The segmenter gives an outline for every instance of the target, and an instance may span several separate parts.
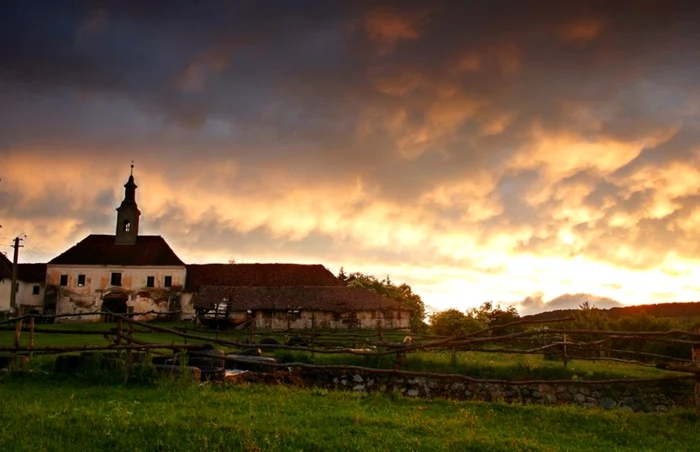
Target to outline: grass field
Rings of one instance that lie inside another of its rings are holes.
[[[699,450],[700,430],[696,428],[700,417],[695,411],[676,409],[664,414],[619,411],[587,410],[570,406],[530,406],[444,400],[411,399],[394,394],[365,394],[242,383],[196,385],[191,382],[134,378],[129,385],[123,385],[123,374],[84,373],[72,376],[51,374],[51,357],[36,356],[32,363],[33,372],[0,375],[0,451],[68,450],[220,451],[237,450],[266,451],[288,450],[321,451],[425,450],[524,451],[650,450],[669,451]],[[458,352],[455,363],[450,352],[410,353],[405,369],[457,372],[479,377],[602,378],[612,376],[650,377],[669,374],[653,369],[615,363],[573,361],[566,369],[561,363],[543,360],[538,356],[505,355],[493,353]],[[278,351],[278,358],[290,361],[390,366],[394,358],[365,358]],[[36,333],[36,346],[77,346],[106,344],[102,335],[54,334]],[[154,342],[182,342],[180,337],[159,333],[137,333],[137,338]],[[110,326],[103,324],[41,326],[50,328],[106,330]],[[0,330],[0,345],[12,345],[13,332]],[[22,343],[27,344],[28,335],[23,332]],[[205,331],[197,334],[215,335]]]
[[[65,450],[220,451],[239,450],[262,451],[302,450],[307,451],[448,450],[461,451],[585,451],[589,450],[672,451],[696,450],[700,440],[699,417],[692,411],[676,410],[663,414],[630,413],[622,411],[585,410],[572,407],[539,407],[442,400],[419,400],[375,394],[371,395],[239,384],[197,386],[181,382],[163,381],[150,386],[90,385],[73,380],[54,382],[33,377],[21,379],[0,380],[0,451]]]

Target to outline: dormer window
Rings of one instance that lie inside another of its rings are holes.
[[[126,232],[130,232],[131,226],[129,220],[124,220],[123,223],[123,231]]]

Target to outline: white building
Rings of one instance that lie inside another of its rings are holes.
[[[18,265],[18,281],[16,292],[16,301],[20,314],[28,313],[34,311],[41,312],[44,304],[44,290],[46,275],[46,264],[33,264],[23,263]],[[4,254],[0,253],[0,313],[5,313],[10,311],[12,273],[12,263]]]
[[[221,264],[185,265],[161,236],[139,235],[140,212],[135,198],[137,188],[132,172],[126,184],[124,200],[117,209],[115,235],[91,234],[46,264],[21,264],[17,299],[22,312],[41,311],[59,314],[80,314],[75,317],[59,317],[57,321],[95,322],[109,320],[111,316],[90,314],[96,312],[129,313],[151,313],[136,317],[145,321],[168,311],[181,311],[181,319],[190,319],[225,299],[230,302],[230,314],[237,319],[251,315],[256,317],[256,327],[269,329],[322,327],[327,328],[374,328],[380,325],[389,328],[407,328],[412,310],[400,303],[362,289],[348,287],[322,265],[276,264]],[[0,266],[0,311],[9,311],[11,265],[5,257]]]
[[[48,309],[55,304],[56,314],[76,314],[100,311],[109,311],[117,313],[138,312],[164,312],[180,309],[182,292],[186,275],[185,265],[161,236],[138,235],[140,212],[135,201],[136,185],[132,174],[125,185],[125,198],[117,210],[116,235],[104,235],[92,234],[49,262],[46,271],[46,305]],[[103,320],[94,314],[78,317],[71,317],[63,320],[96,321]],[[152,318],[158,314],[151,314],[143,317]]]

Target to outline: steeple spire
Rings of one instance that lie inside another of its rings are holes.
[[[131,245],[135,244],[138,236],[138,231],[140,212],[137,206],[135,198],[135,194],[137,187],[134,180],[133,173],[134,164],[132,159],[129,179],[125,185],[125,192],[124,199],[121,204],[117,209],[118,214],[117,218],[115,244]]]

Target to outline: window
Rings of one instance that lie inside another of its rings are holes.
[[[154,287],[155,285],[155,280],[154,276],[148,276],[146,286],[149,287]]]
[[[33,287],[32,294],[35,295],[39,295],[40,293],[40,286],[38,285],[34,285]]]
[[[64,275],[66,274],[60,276],[60,286],[67,286],[68,284],[68,275]]]
[[[81,274],[79,275],[78,276],[78,280],[77,285],[80,287],[84,287],[85,285],[86,278],[85,275]]]
[[[164,287],[171,287],[172,285],[172,276],[165,276],[164,279]]]
[[[123,223],[123,231],[126,232],[130,232],[130,224],[129,220],[124,220]]]
[[[122,274],[120,273],[112,273],[111,276],[111,285],[114,286],[121,286],[121,278]]]

